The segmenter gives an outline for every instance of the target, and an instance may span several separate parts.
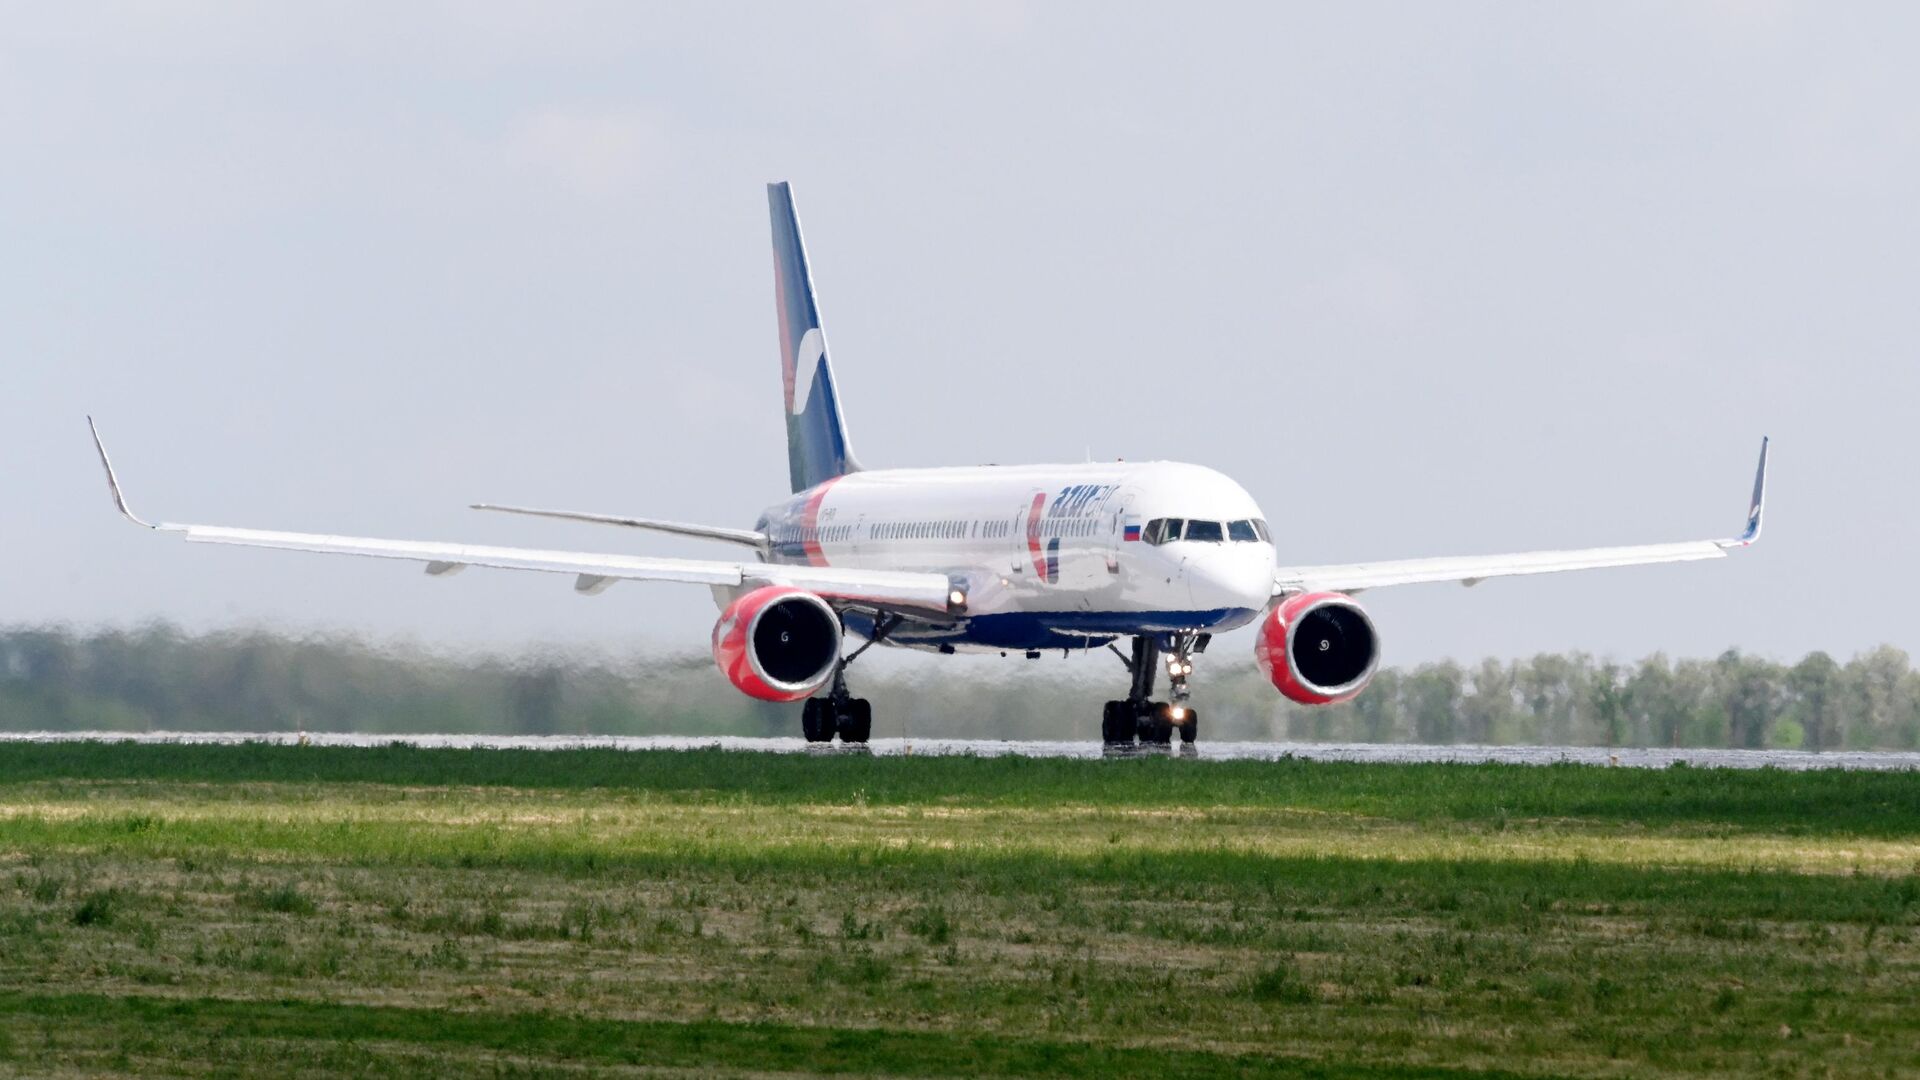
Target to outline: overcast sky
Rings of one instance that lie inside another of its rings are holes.
[[[479,571],[434,581],[409,565],[182,545],[114,518],[82,422],[96,413],[138,510],[165,519],[371,535],[698,555],[713,549],[613,530],[474,514],[465,503],[491,500],[744,525],[786,488],[764,182],[794,181],[854,443],[868,466],[1167,457],[1224,469],[1258,498],[1290,563],[1708,538],[1739,530],[1759,436],[1776,439],[1766,540],[1727,562],[1369,593],[1392,663],[1577,649],[1620,656],[1920,647],[1915,471],[1920,329],[1920,7],[1763,3],[1185,5],[1140,15],[1113,4],[382,4],[4,4],[0,66],[0,622],[241,624],[359,631],[447,646],[704,647],[715,612],[704,589],[634,584],[582,599],[564,578]]]

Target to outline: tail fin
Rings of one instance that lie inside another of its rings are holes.
[[[782,357],[792,491],[799,492],[859,468],[852,455],[836,391],[798,219],[789,184],[780,182],[768,185],[773,240],[777,311]]]

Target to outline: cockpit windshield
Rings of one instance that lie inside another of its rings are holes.
[[[1186,527],[1184,539],[1197,542],[1221,543],[1224,539],[1224,531],[1221,523],[1217,521],[1189,520]]]
[[[1223,523],[1218,521],[1176,518],[1160,518],[1149,521],[1141,533],[1142,539],[1151,544],[1158,545],[1179,541],[1213,543],[1272,542],[1266,523],[1261,519],[1242,519]]]

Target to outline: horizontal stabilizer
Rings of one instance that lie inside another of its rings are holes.
[[[767,535],[756,531],[623,516],[478,503],[470,505],[471,509],[545,518],[627,527],[744,545],[765,551],[769,542]]]

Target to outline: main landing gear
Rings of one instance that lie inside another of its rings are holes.
[[[803,704],[802,723],[803,735],[808,743],[828,743],[837,735],[845,744],[865,744],[870,738],[872,715],[870,701],[851,696],[837,678],[834,692],[825,697],[807,699]]]
[[[808,743],[829,743],[838,735],[844,745],[865,745],[870,739],[872,723],[872,710],[869,700],[852,696],[845,678],[845,669],[869,648],[883,640],[901,621],[900,615],[885,615],[876,620],[874,635],[852,653],[837,661],[829,691],[826,695],[807,699],[802,706],[802,733]]]
[[[1133,638],[1130,658],[1113,648],[1131,674],[1131,687],[1126,700],[1106,702],[1102,715],[1102,742],[1109,748],[1129,748],[1135,745],[1170,746],[1177,732],[1181,744],[1190,746],[1197,739],[1198,713],[1186,704],[1190,692],[1186,682],[1193,669],[1192,656],[1205,650],[1210,634],[1176,634],[1168,639],[1168,647],[1163,647],[1160,639],[1144,636]],[[1163,660],[1167,669],[1170,702],[1152,702],[1158,667]]]

